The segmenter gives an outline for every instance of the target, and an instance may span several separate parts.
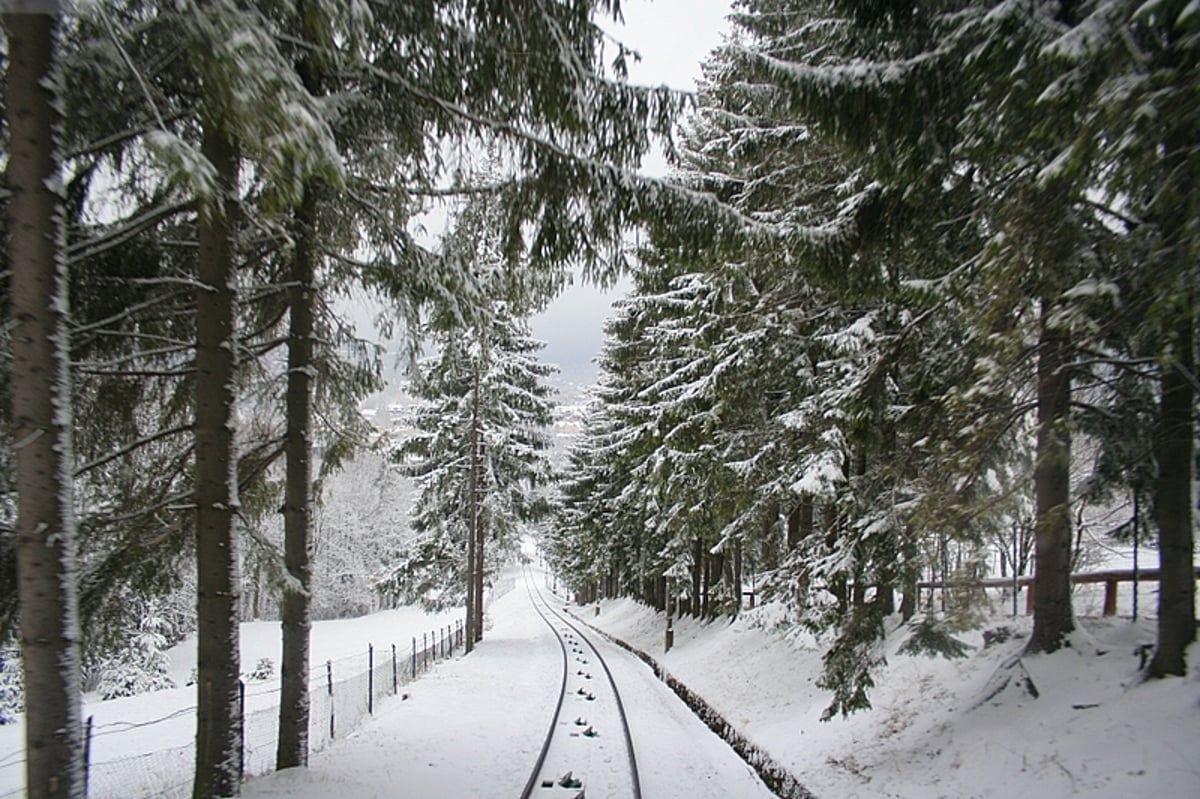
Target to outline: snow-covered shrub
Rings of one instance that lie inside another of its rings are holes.
[[[969,645],[951,636],[944,624],[931,615],[927,615],[909,624],[912,634],[898,649],[899,654],[935,656],[939,655],[947,659],[965,658],[968,653]]]
[[[989,601],[986,592],[979,583],[987,574],[987,565],[980,552],[975,552],[970,558],[951,571],[950,578],[951,587],[946,589],[948,601],[946,607],[944,624],[946,629],[952,632],[961,632],[978,628],[985,622]]]
[[[10,645],[0,648],[0,725],[13,723],[18,715],[24,711],[24,696],[23,673],[19,650],[16,646]]]
[[[247,675],[247,679],[251,681],[265,681],[270,679],[275,673],[275,669],[272,659],[264,657],[258,660],[253,670]]]
[[[97,690],[104,700],[176,687],[169,675],[169,660],[166,654],[170,625],[164,618],[149,613],[140,620],[127,645],[100,660],[98,668]]]
[[[1025,637],[1019,632],[1015,632],[1012,628],[1007,625],[1002,625],[992,629],[984,630],[982,634],[985,649],[1004,643],[1011,639]]]

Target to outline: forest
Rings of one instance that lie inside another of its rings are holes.
[[[1195,632],[1195,299],[1200,238],[1200,12],[1185,0],[967,0],[915,5],[883,0],[736,0],[727,41],[710,55],[695,94],[631,84],[632,52],[602,27],[621,18],[620,0],[121,0],[106,3],[4,2],[0,291],[5,313],[0,335],[0,697],[24,694],[29,797],[84,796],[80,696],[113,670],[155,669],[127,658],[195,631],[198,643],[195,799],[238,795],[238,620],[275,614],[283,628],[278,768],[308,761],[308,642],[313,616],[354,614],[379,597],[437,607],[468,603],[468,642],[478,639],[484,578],[524,531],[536,529],[552,566],[582,597],[631,595],[659,608],[708,617],[739,612],[746,575],[824,642],[828,717],[866,708],[886,618],[915,619],[920,578],[980,579],[989,547],[1003,551],[1005,572],[1033,572],[1032,656],[1071,645],[1078,526],[1090,507],[1120,509],[1108,535],[1158,549],[1157,641],[1145,677],[1183,674]],[[611,322],[583,432],[557,473],[546,458],[553,397],[527,325],[575,272],[602,285],[627,275],[634,287]],[[384,354],[347,320],[346,306],[365,293],[382,303],[378,333],[404,339],[416,400],[407,436],[381,436],[358,409],[382,384]],[[371,584],[351,592],[334,561],[360,546],[378,567]],[[673,165],[666,180],[638,174],[640,161],[657,146]],[[413,490],[412,512],[379,496]],[[320,546],[323,519],[343,532]],[[929,617],[937,636],[960,621]]]

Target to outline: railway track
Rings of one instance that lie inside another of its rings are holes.
[[[532,606],[556,637],[562,651],[563,675],[551,722],[539,754],[520,799],[567,797],[571,799],[602,799],[606,797],[641,799],[641,788],[634,746],[621,696],[608,665],[586,631],[555,607],[546,597],[527,568],[524,573],[526,587]]]

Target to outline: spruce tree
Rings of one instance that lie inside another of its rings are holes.
[[[67,319],[69,309],[62,186],[59,48],[60,8],[53,1],[33,10],[6,7],[3,17],[9,47],[6,83],[8,122],[8,224],[11,271],[9,316],[14,322],[11,336],[16,494],[18,498],[15,541],[26,706],[26,784],[29,797],[84,796],[80,692],[80,651],[75,561],[76,547],[71,475],[71,405]]]
[[[1071,6],[1043,54],[1062,74],[1042,87],[1041,106],[1059,118],[1072,108],[1076,124],[1060,132],[1062,152],[1056,166],[1064,177],[1088,188],[1090,202],[1134,247],[1127,255],[1129,267],[1109,285],[1120,287],[1123,308],[1140,311],[1128,350],[1112,359],[1125,375],[1133,358],[1152,358],[1158,365],[1158,417],[1153,431],[1139,431],[1153,437],[1152,516],[1160,538],[1161,579],[1158,645],[1147,672],[1154,676],[1185,673],[1185,650],[1195,637],[1193,440],[1195,436],[1193,381],[1188,379],[1195,361],[1195,259],[1186,255],[1196,243],[1197,173],[1193,141],[1197,122],[1197,71],[1200,55],[1194,20],[1184,2],[1159,2],[1147,4],[1090,2]],[[1146,470],[1128,463],[1130,474],[1141,476]]]
[[[523,527],[538,516],[540,505],[534,490],[549,480],[548,439],[544,429],[553,421],[549,387],[544,382],[554,369],[535,360],[541,344],[528,338],[527,323],[512,316],[507,302],[496,301],[492,317],[482,329],[446,331],[433,339],[440,353],[422,365],[414,379],[415,395],[427,403],[417,409],[415,424],[419,434],[402,445],[399,454],[407,460],[409,472],[418,480],[419,495],[413,509],[413,527],[418,536],[387,581],[389,588],[433,608],[466,602],[468,647],[482,636],[482,597],[486,575],[500,560],[499,555],[513,551]],[[489,565],[486,550],[499,550]]]

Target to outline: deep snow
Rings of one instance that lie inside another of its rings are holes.
[[[1038,699],[1012,688],[984,702],[1002,665],[1019,655],[1031,626],[1029,617],[997,614],[988,626],[1007,625],[1023,637],[984,649],[981,630],[958,636],[974,646],[966,659],[954,660],[896,654],[908,633],[897,628],[886,641],[887,666],[878,674],[871,696],[874,708],[845,719],[819,721],[830,696],[814,684],[821,667],[821,650],[802,636],[785,636],[774,629],[776,610],[769,606],[744,612],[734,621],[703,622],[687,618],[675,620],[675,647],[663,654],[665,617],[628,599],[600,602],[600,615],[582,614],[591,623],[653,655],[664,668],[701,695],[754,742],[784,764],[817,797],[902,797],[912,799],[991,797],[1200,797],[1200,646],[1192,646],[1190,677],[1140,683],[1136,646],[1154,639],[1153,621],[1084,618],[1072,646],[1055,654],[1020,658],[1039,692]]]

